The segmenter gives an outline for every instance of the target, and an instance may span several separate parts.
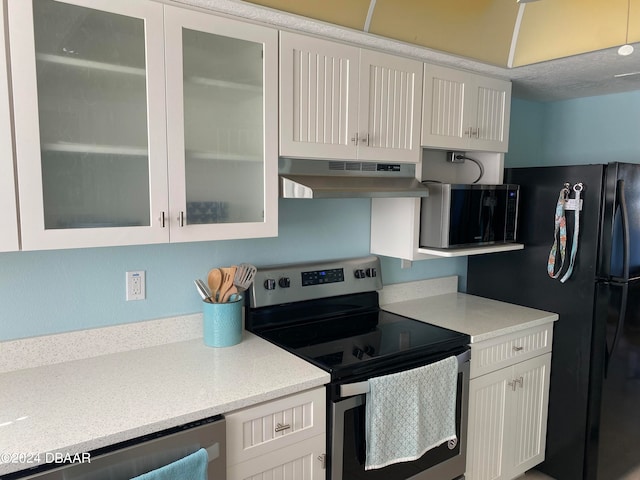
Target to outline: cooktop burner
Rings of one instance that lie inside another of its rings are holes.
[[[302,324],[293,324],[255,332],[264,338],[292,352],[330,372],[344,369],[365,362],[386,361],[409,354],[434,355],[445,353],[468,343],[469,337],[460,333],[381,310],[370,312],[322,319]]]
[[[379,307],[377,290],[382,288],[378,257],[370,257],[321,263],[278,266],[259,269],[250,293],[245,323],[247,329],[330,372],[333,380],[362,374],[383,366],[413,363],[448,355],[467,346],[470,341],[469,336],[464,334],[384,311]]]

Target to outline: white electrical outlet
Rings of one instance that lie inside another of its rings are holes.
[[[145,271],[132,271],[130,272],[126,272],[126,301],[137,300],[145,300]]]

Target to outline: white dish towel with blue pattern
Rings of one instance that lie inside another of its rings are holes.
[[[458,362],[456,357],[452,356],[441,361],[414,369],[369,379],[369,391],[366,397],[365,432],[366,438],[366,453],[365,470],[378,469],[392,464],[418,459],[427,451],[440,445],[445,442],[457,440],[455,426]]]

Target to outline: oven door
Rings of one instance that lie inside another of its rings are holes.
[[[456,430],[458,441],[454,446],[452,441],[430,450],[417,460],[390,465],[384,468],[366,471],[364,467],[365,459],[365,410],[366,392],[333,401],[330,406],[331,429],[330,434],[331,457],[330,458],[331,480],[453,480],[463,475],[466,467],[466,439],[470,350],[458,355],[459,365],[456,411]],[[367,382],[356,384],[342,385],[343,396],[355,392]]]

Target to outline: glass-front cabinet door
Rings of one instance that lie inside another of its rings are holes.
[[[170,241],[185,241],[273,236],[277,235],[277,173],[278,139],[277,30],[169,6],[165,6],[169,176],[169,199],[172,225]]]
[[[16,149],[23,249],[61,248],[163,242],[169,241],[166,157],[166,119],[163,34],[163,5],[145,0],[9,0],[9,22],[14,103]]]
[[[18,232],[13,157],[13,142],[11,134],[11,125],[8,80],[5,34],[5,14],[4,5],[0,2],[0,210],[5,213],[5,217],[0,228],[0,252],[18,250]]]

